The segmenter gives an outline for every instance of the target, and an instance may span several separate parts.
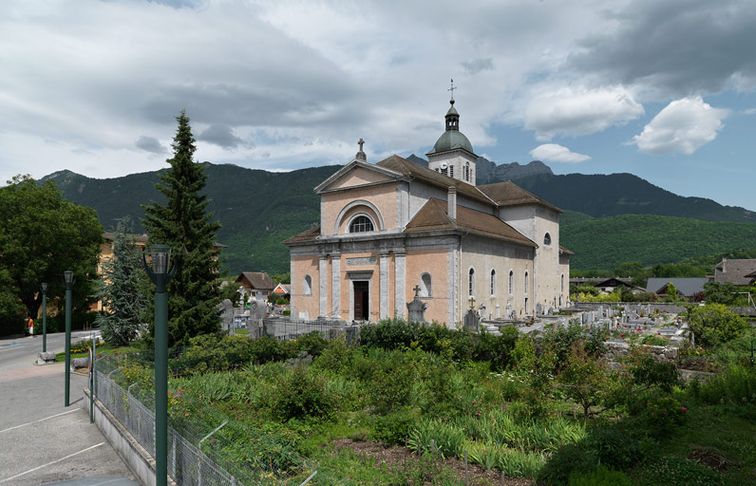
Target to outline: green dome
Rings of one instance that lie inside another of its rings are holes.
[[[439,138],[435,144],[432,153],[438,153],[448,151],[455,149],[464,149],[472,153],[474,153],[472,146],[468,138],[463,134],[457,130],[446,130]]]

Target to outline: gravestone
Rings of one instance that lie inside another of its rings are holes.
[[[222,325],[222,329],[226,331],[230,331],[233,320],[234,315],[233,302],[229,299],[224,299],[217,307],[221,317]]]
[[[427,304],[421,301],[419,297],[420,287],[416,285],[414,289],[415,295],[412,301],[407,304],[408,314],[408,318],[410,322],[418,322],[425,323],[424,312],[427,308]]]
[[[474,332],[479,332],[480,314],[473,309],[469,309],[467,313],[465,314],[463,323],[464,325],[464,330]]]

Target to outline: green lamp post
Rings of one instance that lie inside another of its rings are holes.
[[[157,486],[167,486],[167,461],[168,381],[168,294],[166,290],[168,284],[175,272],[175,268],[170,269],[170,248],[166,245],[154,245],[148,250],[151,257],[151,265],[148,266],[145,259],[146,271],[156,287],[154,325],[155,356],[154,360],[155,378],[155,422],[156,482]]]
[[[43,332],[42,349],[43,353],[47,351],[46,321],[47,314],[46,303],[46,299],[47,283],[41,283],[42,299],[42,328]]]
[[[66,291],[65,296],[65,405],[66,407],[70,405],[70,366],[71,328],[72,291],[74,280],[74,276],[73,271],[68,270],[64,272],[64,278]]]

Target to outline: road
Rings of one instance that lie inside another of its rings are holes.
[[[71,375],[71,406],[64,407],[64,367],[62,363],[39,366],[33,364],[42,347],[42,336],[0,340],[0,408],[3,412],[0,416],[0,486],[57,484],[62,485],[95,485],[106,484],[110,486],[137,485],[133,476],[96,427],[89,423],[88,413],[82,408],[83,392],[87,380],[86,376],[75,373]],[[48,334],[47,351],[59,352],[64,350],[64,333]],[[73,332],[73,339],[90,335],[86,332]]]

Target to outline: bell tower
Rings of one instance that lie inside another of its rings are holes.
[[[453,84],[453,79],[449,90],[451,93],[450,106],[445,116],[445,131],[439,138],[431,151],[426,154],[429,160],[429,168],[440,173],[452,178],[466,182],[472,185],[476,185],[476,163],[477,157],[468,138],[459,131],[459,120],[460,116],[454,105],[453,91],[457,89]]]

